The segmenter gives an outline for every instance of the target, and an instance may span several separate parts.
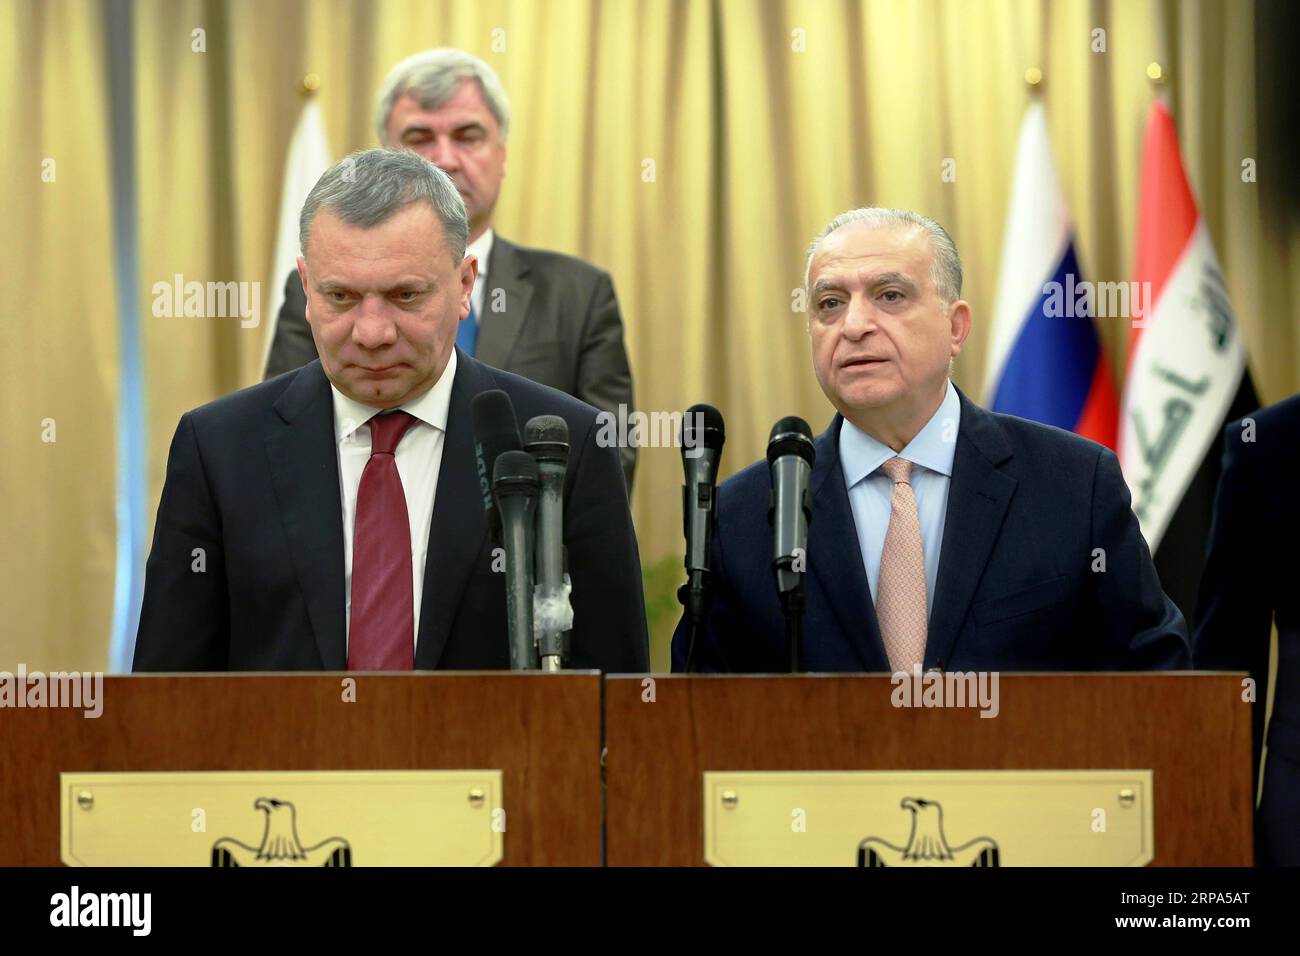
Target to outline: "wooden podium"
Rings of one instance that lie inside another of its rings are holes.
[[[610,676],[578,671],[554,675],[497,673],[150,676],[106,677],[97,720],[73,709],[0,709],[0,807],[6,818],[0,865],[118,862],[119,821],[134,802],[134,827],[162,845],[184,846],[189,865],[249,865],[265,813],[264,849],[274,820],[299,818],[301,865],[364,865],[378,861],[377,844],[360,841],[367,819],[389,829],[389,841],[442,846],[405,833],[405,822],[437,816],[424,777],[455,778],[440,791],[476,834],[499,800],[504,825],[489,859],[508,865],[601,865],[602,816],[609,865],[785,862],[778,853],[827,841],[831,818],[851,817],[856,830],[835,837],[830,864],[904,865],[913,848],[926,820],[933,822],[932,844],[952,844],[944,865],[1015,865],[1026,861],[1020,815],[1049,810],[1039,851],[1064,835],[1078,847],[1134,848],[1125,865],[1247,865],[1251,864],[1250,705],[1242,703],[1240,675],[1186,673],[1000,675],[995,718],[983,718],[975,707],[899,706],[888,676]],[[189,807],[221,803],[210,796],[243,774],[242,788],[199,838],[189,834]],[[298,799],[311,780],[340,778],[335,791]],[[492,774],[490,787],[469,789],[461,774]],[[359,776],[369,782],[365,802],[347,790]],[[69,834],[99,828],[72,852]],[[606,796],[602,804],[602,741],[607,750]],[[261,780],[302,777],[263,789]]]
[[[1167,672],[1148,674],[1009,674],[1000,676],[998,715],[988,720],[971,708],[895,706],[888,676],[616,676],[607,680],[605,699],[607,762],[607,864],[696,866],[706,862],[706,815],[713,811],[720,822],[755,802],[738,787],[720,790],[717,811],[706,806],[706,772],[904,771],[905,789],[896,792],[882,823],[845,846],[842,859],[849,866],[855,858],[884,859],[884,842],[905,843],[909,808],[915,815],[926,800],[898,803],[897,793],[920,798],[929,782],[919,771],[1149,771],[1154,840],[1147,849],[1150,865],[1209,866],[1252,864],[1251,705],[1242,702],[1240,675]],[[770,815],[773,842],[799,843],[776,831],[798,828],[800,812],[808,835],[823,823],[790,800]],[[1070,807],[1069,826],[1087,828],[1106,815]],[[1125,814],[1117,796],[1111,822]],[[1015,864],[1004,850],[999,865]],[[984,832],[966,826],[967,837]]]
[[[60,773],[109,773],[245,771],[317,771],[498,770],[503,801],[503,865],[599,865],[601,848],[600,677],[595,671],[529,675],[506,673],[419,673],[406,675],[276,674],[188,676],[145,675],[104,678],[102,716],[93,720],[72,709],[7,709],[0,711],[0,805],[5,815],[5,833],[0,839],[0,865],[60,865]],[[242,800],[248,819],[254,845],[261,815]],[[305,838],[314,821],[299,819]],[[188,827],[186,818],[167,825]],[[351,693],[344,681],[356,678]]]

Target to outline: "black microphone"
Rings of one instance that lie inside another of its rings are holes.
[[[533,554],[534,514],[539,486],[538,468],[531,455],[521,450],[507,450],[497,456],[493,469],[492,493],[501,519],[506,559],[507,613],[511,670],[536,669],[538,665],[533,633]]]
[[[687,662],[687,672],[694,672],[697,632],[705,616],[710,580],[710,544],[716,517],[716,483],[725,436],[723,417],[717,409],[707,404],[697,404],[688,409],[683,418],[681,433],[682,456],[685,479],[683,490],[683,516],[686,545],[685,568],[689,579],[678,591],[678,599],[684,606],[689,627]]]
[[[488,526],[493,542],[499,546],[501,542],[501,517],[495,506],[492,494],[495,462],[502,452],[522,449],[514,409],[508,394],[501,390],[489,390],[476,395],[471,403],[477,474]]]
[[[560,416],[544,415],[532,418],[524,426],[525,450],[535,459],[540,480],[540,492],[536,520],[536,588],[534,614],[541,668],[548,671],[560,671],[567,656],[566,638],[573,625],[573,612],[570,602],[570,585],[564,570],[563,495],[569,449],[567,423]]]
[[[767,453],[772,490],[769,505],[769,521],[773,529],[773,569],[786,623],[792,672],[802,672],[802,623],[808,527],[812,517],[810,485],[815,452],[810,426],[801,418],[789,416],[776,423],[771,432]]]

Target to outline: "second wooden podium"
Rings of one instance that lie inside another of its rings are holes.
[[[855,865],[868,866],[1145,865],[1218,866],[1251,864],[1250,704],[1243,702],[1240,675],[1166,672],[1142,674],[1003,674],[992,688],[967,685],[962,707],[945,698],[955,685],[906,687],[886,676],[634,676],[610,678],[606,687],[608,865]]]

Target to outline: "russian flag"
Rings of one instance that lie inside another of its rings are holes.
[[[1076,433],[1112,448],[1116,445],[1118,405],[1114,383],[1093,318],[1094,297],[1074,294],[1082,288],[1073,224],[1053,160],[1042,101],[1035,99],[1028,108],[1020,130],[1003,246],[986,373],[985,405],[993,410],[1047,423]]]

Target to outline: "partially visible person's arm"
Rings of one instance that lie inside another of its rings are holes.
[[[1104,570],[1093,571],[1096,604],[1102,625],[1101,638],[1110,643],[1106,656],[1112,667],[1127,670],[1179,669],[1191,666],[1190,647],[1186,624],[1180,611],[1163,591],[1137,518],[1131,508],[1131,496],[1114,452],[1104,448],[1099,453],[1093,483],[1091,540],[1093,552],[1087,559],[1105,558]]]
[[[1253,765],[1257,771],[1262,751],[1273,608],[1269,599],[1266,576],[1261,570],[1270,557],[1261,553],[1261,541],[1268,538],[1267,522],[1260,510],[1264,489],[1257,485],[1252,459],[1241,439],[1241,427],[1235,422],[1225,429],[1223,462],[1207,554],[1198,597],[1193,660],[1197,669],[1247,671],[1255,683],[1255,702],[1252,709]]]
[[[620,405],[625,405],[629,415],[634,408],[633,383],[625,342],[623,322],[611,280],[607,274],[601,273],[588,308],[581,339],[575,397],[617,417]],[[637,453],[633,446],[619,449],[627,490],[630,498]]]
[[[230,642],[228,593],[220,519],[209,488],[191,414],[181,417],[169,454],[166,478],[157,515],[153,543],[147,563],[145,585],[133,665],[133,671],[219,671],[227,669]]]
[[[607,673],[643,673],[649,670],[648,636],[639,553],[618,456],[612,448],[599,446],[596,439],[599,430],[594,421],[581,444],[573,447],[569,464],[575,476],[564,510],[564,536],[572,591],[571,598],[574,616],[568,668],[598,668]]]

